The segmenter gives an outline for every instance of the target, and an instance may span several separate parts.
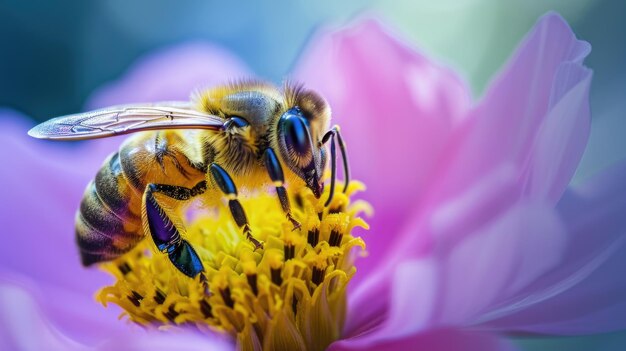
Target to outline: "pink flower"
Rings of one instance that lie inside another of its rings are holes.
[[[463,81],[447,68],[436,64],[390,35],[377,21],[365,20],[349,28],[318,35],[304,54],[294,76],[325,96],[332,106],[334,122],[341,125],[347,141],[354,175],[369,186],[364,196],[377,212],[370,221],[371,231],[362,233],[371,256],[361,261],[349,297],[349,309],[343,339],[331,345],[331,350],[374,349],[496,350],[513,348],[502,333],[577,334],[611,331],[626,327],[626,283],[620,270],[626,262],[624,235],[626,228],[626,164],[619,165],[578,186],[567,187],[584,151],[589,131],[588,94],[592,72],[581,63],[590,50],[589,43],[577,40],[560,16],[551,13],[539,21],[480,100],[474,104]],[[34,141],[26,138],[27,122],[10,112],[3,112],[1,148],[0,161],[4,166],[0,180],[7,185],[0,203],[4,245],[0,246],[0,336],[1,348],[124,348],[229,349],[229,342],[193,332],[178,334],[144,332],[116,320],[114,310],[102,308],[91,299],[94,291],[108,280],[100,272],[81,269],[72,236],[74,212],[85,186],[107,154],[120,142],[114,139],[92,142],[77,148]],[[88,106],[97,107],[116,103],[184,98],[198,84],[209,85],[250,73],[229,54],[202,43],[191,43],[158,53],[135,66],[124,79],[98,92]]]

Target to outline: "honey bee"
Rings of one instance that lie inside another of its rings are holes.
[[[203,276],[204,267],[195,249],[180,234],[183,230],[182,220],[175,215],[187,201],[201,194],[218,200],[225,196],[235,223],[256,249],[262,249],[262,243],[253,236],[244,210],[239,199],[238,187],[255,190],[272,183],[281,208],[296,230],[300,225],[292,215],[289,197],[284,186],[286,182],[309,188],[316,198],[320,198],[324,188],[323,175],[327,161],[326,144],[330,144],[331,173],[329,195],[325,205],[329,205],[335,190],[336,166],[336,142],[341,150],[345,178],[344,193],[349,183],[349,171],[344,142],[337,126],[328,129],[331,115],[329,105],[318,93],[288,83],[281,89],[264,82],[248,81],[224,85],[198,92],[189,102],[169,102],[116,106],[88,112],[54,118],[31,129],[28,134],[36,138],[55,140],[75,140],[107,137],[138,132],[126,140],[117,151],[108,157],[94,179],[88,185],[76,216],[76,237],[83,265],[87,266],[116,258],[132,249],[146,236],[150,236],[159,251],[168,255],[170,261],[179,271],[190,277]]]

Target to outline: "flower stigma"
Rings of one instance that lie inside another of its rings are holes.
[[[371,213],[370,205],[362,200],[351,201],[350,197],[364,188],[363,183],[351,181],[346,193],[336,193],[328,207],[324,207],[329,189],[317,200],[308,189],[302,189],[292,198],[293,216],[302,226],[296,230],[282,210],[275,194],[262,193],[246,198],[242,203],[248,215],[253,235],[264,243],[264,247],[255,251],[253,245],[236,225],[226,205],[214,212],[206,213],[191,221],[183,237],[192,244],[204,264],[206,281],[199,276],[193,279],[184,275],[173,266],[166,255],[160,253],[149,239],[143,240],[136,248],[112,262],[102,263],[101,267],[116,278],[115,283],[99,290],[95,298],[104,305],[114,303],[125,311],[121,314],[136,324],[164,329],[191,325],[202,331],[226,333],[235,338],[240,350],[323,350],[340,337],[347,309],[347,284],[356,271],[354,263],[357,256],[364,253],[365,245],[363,239],[350,235],[354,227],[368,228],[367,224],[359,215]]]

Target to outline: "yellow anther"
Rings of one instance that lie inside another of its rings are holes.
[[[270,268],[277,269],[281,268],[283,264],[283,254],[280,252],[274,250],[270,250],[272,251],[267,252],[266,255],[267,262]]]
[[[252,261],[242,261],[241,263],[241,267],[245,275],[249,275],[256,274],[257,272],[257,267],[256,262]]]
[[[195,249],[201,257],[209,293],[202,285],[202,279],[186,277],[173,267],[167,256],[151,250],[151,244],[147,239],[132,251],[113,262],[102,264],[102,268],[111,273],[117,280],[113,285],[101,289],[95,298],[104,305],[114,303],[122,308],[126,317],[138,324],[161,327],[180,324],[195,324],[199,330],[223,332],[233,336],[241,348],[253,348],[258,344],[265,349],[280,347],[295,350],[303,349],[302,344],[309,350],[323,350],[340,335],[345,317],[347,285],[355,271],[353,249],[358,246],[364,251],[365,245],[361,239],[352,236],[351,229],[357,226],[367,228],[367,223],[357,216],[370,211],[369,205],[361,201],[351,204],[349,196],[364,187],[361,183],[351,181],[347,195],[336,193],[332,211],[322,205],[328,195],[328,187],[320,199],[315,198],[309,189],[303,188],[299,193],[302,203],[291,214],[303,226],[296,231],[273,194],[257,194],[241,200],[248,209],[250,225],[256,238],[264,242],[264,249],[253,251],[242,232],[234,223],[227,208],[222,208],[208,216],[201,216],[188,225],[184,237]],[[300,320],[309,316],[315,320],[304,323]],[[318,321],[328,321],[319,325]]]
[[[292,246],[296,246],[301,244],[306,238],[300,233],[299,232],[288,229],[288,230],[284,232],[284,236],[283,238],[285,245]]]

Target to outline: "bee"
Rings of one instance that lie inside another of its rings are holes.
[[[146,236],[150,236],[159,251],[167,255],[175,268],[189,277],[203,276],[204,267],[195,249],[181,235],[183,227],[179,209],[189,200],[202,194],[217,201],[225,197],[234,221],[255,249],[262,249],[263,244],[253,236],[245,211],[240,202],[238,188],[260,189],[269,184],[273,186],[282,209],[295,230],[300,226],[292,214],[285,183],[308,187],[316,198],[320,198],[324,189],[323,174],[328,158],[325,145],[330,144],[331,173],[329,196],[324,206],[329,206],[335,190],[337,143],[342,156],[345,179],[344,193],[348,187],[349,172],[345,146],[338,125],[329,129],[331,113],[328,103],[318,94],[299,85],[286,84],[282,90],[266,82],[247,81],[223,85],[197,92],[189,102],[166,102],[117,106],[55,118],[36,126],[28,132],[31,137],[54,140],[74,140],[100,138],[138,132],[123,142],[119,149],[107,158],[95,177],[87,186],[76,217],[76,239],[84,266],[114,259],[131,250]]]

